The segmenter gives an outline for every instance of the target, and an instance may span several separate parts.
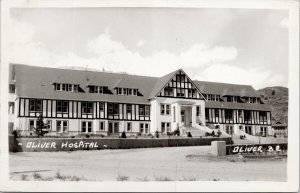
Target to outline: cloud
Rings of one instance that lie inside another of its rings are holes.
[[[252,85],[254,88],[259,89],[268,86],[272,86],[276,85],[286,86],[285,81],[283,76],[279,74],[275,74],[270,70],[260,67],[257,68],[243,69],[237,66],[230,65],[226,64],[213,64],[202,70],[201,73],[196,79],[200,80],[216,82],[222,82],[226,83],[239,84]]]
[[[287,17],[283,19],[280,21],[280,26],[284,28],[289,28],[290,23],[289,25],[289,20]]]
[[[193,68],[197,69],[197,75],[190,78],[196,78],[200,80],[252,85],[256,88],[260,88],[265,86],[278,85],[284,84],[284,79],[282,75],[274,74],[271,70],[260,68],[256,68],[246,69],[227,64],[236,59],[239,53],[237,48],[232,47],[217,46],[213,47],[209,45],[200,43],[196,43],[180,53],[174,53],[167,50],[156,50],[146,56],[142,56],[139,52],[130,50],[123,43],[113,39],[108,30],[104,33],[82,45],[85,48],[94,56],[90,57],[84,57],[71,52],[63,53],[57,53],[51,50],[47,49],[47,47],[43,42],[39,42],[34,39],[35,33],[34,27],[19,21],[13,19],[11,30],[12,38],[10,41],[11,53],[10,58],[11,62],[39,66],[62,67],[81,67],[101,70],[103,69],[115,72],[127,72],[131,74],[135,74],[153,76],[162,76],[171,72],[179,68]],[[145,43],[142,39],[136,45],[141,45]]]
[[[146,42],[145,40],[139,40],[137,43],[137,47],[139,47],[143,46]]]

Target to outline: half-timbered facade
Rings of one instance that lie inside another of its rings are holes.
[[[44,119],[50,126],[50,135],[67,135],[71,136],[81,134],[118,134],[124,131],[129,134],[152,134],[157,131],[164,134],[179,129],[195,129],[203,132],[209,132],[213,129],[218,128],[229,134],[238,134],[242,131],[252,135],[260,134],[265,135],[271,134],[269,130],[270,126],[270,108],[263,104],[256,92],[251,86],[233,85],[218,83],[211,83],[191,80],[181,68],[160,78],[103,72],[80,70],[35,67],[31,66],[11,64],[10,69],[9,130],[16,129],[23,135],[32,135],[38,115],[43,115]]]

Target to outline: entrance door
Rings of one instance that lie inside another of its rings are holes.
[[[108,131],[109,133],[113,133],[113,124],[114,123],[110,122],[108,124]]]
[[[111,133],[119,133],[119,122],[109,122],[108,125],[108,132]]]
[[[119,123],[118,122],[114,122],[114,133],[119,133]]]
[[[185,111],[186,110],[181,110],[181,123],[183,123],[183,126],[186,126]]]

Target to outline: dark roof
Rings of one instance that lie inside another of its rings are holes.
[[[149,99],[155,97],[158,93],[179,70],[177,70],[166,75],[160,78],[155,77],[141,76],[125,74],[113,73],[94,71],[90,71],[42,67],[37,67],[17,64],[13,64],[16,77],[16,82],[17,94],[19,97],[38,98],[74,100],[91,101],[101,101],[126,103],[149,104]],[[53,90],[53,83],[69,83],[78,84],[84,91],[88,92],[87,85],[92,85],[107,86],[113,93],[115,87],[132,88],[138,88],[140,93],[144,96],[111,95],[107,94],[62,92]],[[259,96],[251,86],[243,85],[237,85],[220,83],[216,83],[200,81],[194,81],[195,85],[199,88],[202,93],[211,94],[230,93],[230,95],[236,95]],[[259,110],[266,110],[268,105],[243,103],[230,103],[222,102],[206,101],[206,106],[219,108],[223,104],[224,108],[235,108]]]
[[[212,108],[218,108],[233,109],[237,109],[252,110],[267,111],[271,111],[271,107],[270,106],[265,104],[247,103],[237,103],[227,102],[209,101],[205,101],[205,107]]]
[[[162,77],[157,79],[155,86],[154,86],[152,91],[149,97],[149,99],[151,99],[155,97],[160,91],[172,78],[172,77],[181,69],[174,71]]]
[[[94,101],[121,102],[126,103],[149,104],[148,97],[158,78],[123,74],[89,71],[85,71],[66,69],[51,68],[27,66],[25,65],[15,65],[17,96],[23,97],[34,98],[32,97],[40,98],[73,100]],[[111,95],[107,94],[88,93],[90,94],[83,93],[63,92],[53,90],[53,83],[68,83],[79,84],[80,87],[87,92],[87,85],[92,85],[107,86],[112,92],[117,83],[122,84],[119,82],[122,77],[126,80],[130,80],[130,82],[134,88],[139,88],[139,90],[144,96]]]
[[[217,94],[223,96],[229,95],[232,96],[238,96],[245,97],[243,96],[252,97],[260,97],[260,96],[254,88],[250,85],[242,85],[223,83],[210,82],[200,81],[194,81],[194,82],[203,94]]]

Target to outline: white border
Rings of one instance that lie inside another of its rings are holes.
[[[217,191],[228,192],[236,191],[243,192],[257,191],[264,192],[290,192],[298,191],[299,185],[299,84],[299,2],[290,0],[197,0],[112,0],[13,0],[1,0],[1,59],[0,78],[1,88],[0,86],[1,103],[0,107],[1,113],[0,120],[1,126],[0,132],[1,140],[0,138],[1,147],[0,152],[1,156],[0,169],[0,191],[72,191],[76,192],[97,191],[133,191],[144,191],[153,192],[157,191],[180,192],[192,192],[196,191],[217,192]],[[289,37],[289,121],[289,134],[288,143],[289,147],[288,154],[288,168],[287,172],[288,178],[288,182],[236,182],[232,181],[226,182],[222,181],[176,182],[77,182],[26,182],[22,181],[18,182],[8,180],[8,133],[7,129],[8,117],[7,113],[8,105],[7,101],[8,97],[8,58],[8,39],[9,35],[6,30],[9,23],[9,9],[13,7],[28,8],[33,8],[64,7],[68,8],[91,7],[143,7],[204,8],[230,8],[263,9],[284,9],[289,11],[290,22]]]

